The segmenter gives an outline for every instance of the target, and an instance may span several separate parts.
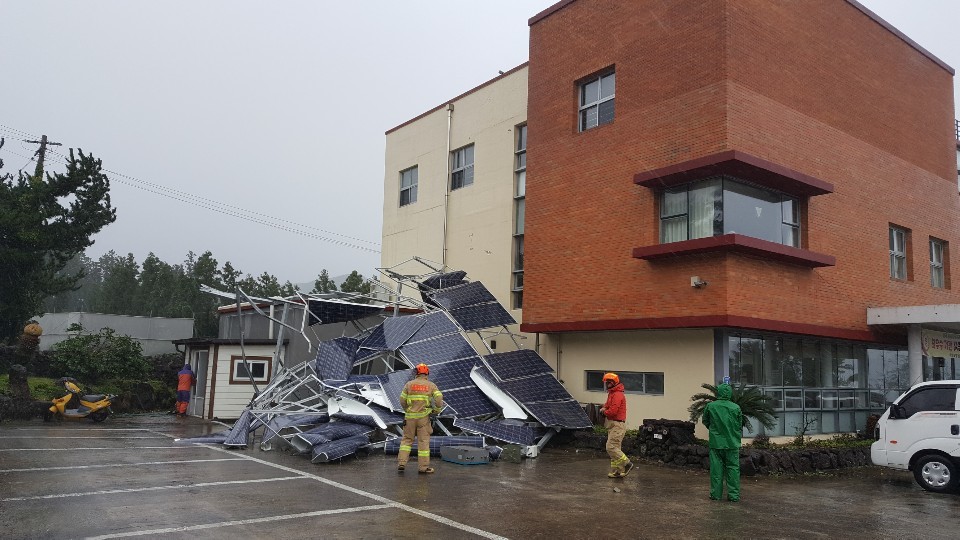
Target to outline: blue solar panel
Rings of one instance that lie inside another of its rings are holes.
[[[369,426],[355,423],[337,421],[339,422],[331,422],[311,429],[295,436],[316,444],[354,436],[369,434],[375,430]]]
[[[485,362],[496,375],[502,380],[508,380],[523,377],[553,372],[552,368],[534,351],[529,349],[522,349],[513,351],[484,356]]]
[[[369,444],[369,438],[365,435],[358,435],[321,444],[314,447],[312,454],[312,463],[324,463],[345,457],[354,453],[360,448]]]
[[[360,342],[360,347],[367,349],[379,351],[388,350],[384,328],[382,323],[373,328],[369,335]]]
[[[387,348],[390,350],[396,350],[413,336],[425,323],[422,318],[411,316],[403,316],[385,319],[382,325],[385,335]]]
[[[472,282],[454,287],[441,289],[428,294],[430,298],[438,305],[447,310],[453,310],[472,305],[496,302],[494,295],[480,282]]]
[[[467,274],[465,271],[454,271],[433,276],[423,280],[420,284],[431,289],[440,289],[458,285],[462,283]]]
[[[451,391],[443,392],[443,401],[452,408],[455,416],[459,417],[468,418],[501,412],[500,409],[490,401],[480,389],[474,386]],[[443,416],[451,416],[449,409],[442,413]]]
[[[316,371],[320,380],[345,380],[349,375],[352,369],[355,357],[359,344],[355,338],[342,337],[327,341],[319,342],[316,359]]]
[[[498,303],[489,303],[470,306],[454,310],[450,312],[450,316],[466,331],[474,330],[516,323],[515,319]]]
[[[377,375],[349,375],[346,380],[327,380],[321,381],[325,387],[338,389],[353,385],[366,384],[375,384],[380,382]]]
[[[359,304],[335,300],[319,299],[309,299],[308,304],[308,327],[318,323],[327,324],[356,320],[382,313],[383,306]]]
[[[398,351],[413,365],[424,363],[431,367],[436,364],[478,355],[466,339],[458,333],[439,337],[424,341],[420,341],[406,344]]]
[[[525,445],[533,445],[543,433],[543,429],[520,423],[512,423],[508,421],[498,422],[482,422],[461,418],[454,419],[453,425],[467,431],[484,435],[504,442]]]
[[[484,447],[483,436],[433,436],[430,440],[430,450],[431,456],[440,456],[440,447],[451,446],[468,446],[482,448]],[[384,452],[386,454],[398,454],[401,438],[394,438],[386,441]],[[412,446],[411,455],[415,456],[417,451],[417,442],[415,439]]]
[[[399,396],[402,391],[405,384],[413,378],[414,374],[413,369],[406,369],[376,376],[377,377],[383,389],[385,396],[389,399],[394,411],[404,411],[399,400]]]
[[[354,367],[370,359],[379,355],[383,351],[377,350],[373,350],[361,348],[357,353],[357,355],[354,361]]]
[[[480,357],[471,357],[464,359],[434,365],[430,367],[430,373],[429,377],[438,387],[443,392],[454,389],[465,387],[475,386],[474,382],[470,379],[470,371],[476,365],[480,364]]]
[[[436,311],[431,313],[415,316],[424,321],[424,325],[418,330],[414,334],[409,340],[409,342],[416,342],[447,334],[459,332],[456,326],[443,311]]]
[[[519,402],[524,403],[570,399],[570,393],[549,373],[535,376],[501,382],[500,386]]]
[[[582,406],[578,402],[571,400],[556,402],[524,403],[524,407],[540,422],[546,426],[573,429],[583,429],[592,427],[592,422],[583,410]]]

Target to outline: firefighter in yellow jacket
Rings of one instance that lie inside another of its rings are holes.
[[[405,420],[398,458],[398,472],[404,472],[409,457],[415,437],[418,449],[418,472],[425,474],[435,473],[435,469],[429,466],[430,454],[430,437],[432,430],[430,414],[442,410],[444,406],[441,392],[435,384],[428,380],[429,367],[423,363],[416,365],[416,374],[415,378],[406,383],[400,395],[400,401],[405,413]]]

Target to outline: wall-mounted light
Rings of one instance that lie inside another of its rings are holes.
[[[708,282],[703,280],[698,276],[691,276],[690,281],[691,287],[699,289],[704,287],[708,285]]]

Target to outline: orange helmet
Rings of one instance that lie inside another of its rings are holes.
[[[608,380],[613,382],[615,386],[616,385],[620,383],[619,376],[615,373],[610,372],[605,374],[604,375],[602,379],[604,382],[608,381]]]
[[[429,373],[429,367],[425,364],[421,363],[416,366],[416,374],[419,375],[428,375]]]

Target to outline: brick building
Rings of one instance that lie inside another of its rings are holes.
[[[790,436],[801,423],[822,433],[862,430],[866,417],[919,378],[958,377],[947,346],[960,338],[947,332],[960,328],[960,294],[950,286],[950,244],[960,242],[959,201],[954,169],[953,70],[854,0],[773,3],[760,0],[615,1],[564,0],[530,19],[530,62],[387,133],[383,264],[389,265],[419,252],[432,225],[422,210],[397,202],[403,167],[419,166],[418,158],[435,154],[438,174],[418,175],[420,193],[447,200],[443,243],[426,241],[447,256],[447,265],[468,270],[478,264],[501,301],[523,309],[521,326],[575,397],[585,402],[603,401],[601,373],[616,370],[627,380],[631,424],[645,417],[683,418],[691,395],[722,377],[763,387],[780,408],[780,425],[769,434]],[[481,127],[501,100],[514,103],[521,78],[527,89],[524,111],[513,111],[491,127],[500,143],[482,146]],[[472,186],[455,185],[458,143],[471,144]],[[420,127],[445,123],[453,128],[427,135]],[[463,244],[481,231],[489,235],[489,244]],[[457,121],[466,108],[482,122]],[[512,221],[474,219],[482,214],[512,217]],[[491,200],[475,195],[500,193]]]

